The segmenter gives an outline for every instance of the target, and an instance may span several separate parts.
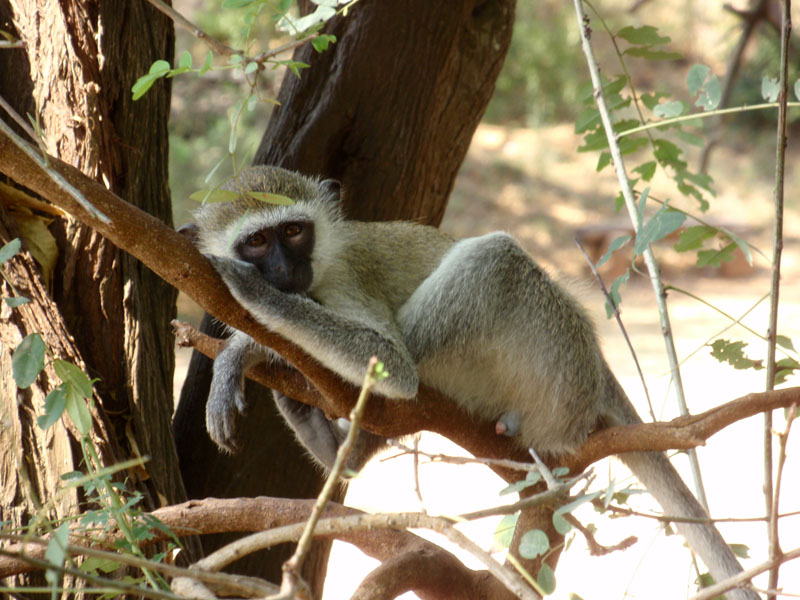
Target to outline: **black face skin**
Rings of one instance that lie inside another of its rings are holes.
[[[307,221],[288,221],[272,227],[265,228],[251,234],[238,243],[235,250],[241,259],[255,265],[269,283],[281,291],[288,293],[306,293],[312,282],[312,274],[311,260],[315,239],[313,222]]]

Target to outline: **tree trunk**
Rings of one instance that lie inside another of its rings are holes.
[[[406,219],[435,224],[440,222],[458,170],[489,99],[511,39],[515,0],[452,0],[444,3],[425,0],[399,0],[392,2],[361,2],[344,18],[336,18],[327,28],[339,41],[320,56],[308,44],[297,51],[294,58],[311,65],[299,78],[287,73],[278,96],[281,105],[274,110],[254,162],[281,166],[308,174],[339,179],[344,183],[346,211],[351,218],[370,220]],[[237,456],[221,456],[205,434],[204,416],[212,363],[195,352],[175,417],[175,435],[189,497],[278,495],[288,497],[314,497],[322,486],[319,474],[292,439],[265,389],[248,390],[249,417],[244,426],[245,450]],[[314,564],[305,571],[319,595],[328,547],[317,547]],[[282,556],[277,553],[269,558],[270,564],[241,566],[242,572],[279,574]],[[203,541],[206,551],[222,543]]]
[[[167,179],[167,122],[170,98],[169,80],[162,80],[139,102],[131,102],[131,85],[157,58],[170,60],[173,52],[173,23],[143,0],[79,0],[30,2],[0,0],[3,29],[13,27],[26,48],[0,52],[0,91],[21,114],[37,115],[42,127],[48,152],[70,163],[132,203],[171,224],[171,207]],[[47,342],[64,340],[64,347],[53,347],[55,355],[84,361],[89,376],[101,379],[95,386],[97,405],[94,436],[115,451],[102,457],[109,462],[139,455],[151,457],[144,471],[127,473],[132,486],[145,494],[144,507],[152,508],[186,499],[171,433],[173,354],[169,323],[175,312],[175,291],[135,260],[119,251],[97,234],[69,218],[57,219],[48,227],[58,242],[58,259],[51,281],[38,282],[34,265],[25,257],[26,270],[18,275],[22,289],[39,290],[29,311],[47,315],[46,325],[26,325],[44,333]],[[24,426],[13,435],[28,462],[27,475],[41,502],[52,496],[59,474],[81,468],[81,459],[66,452],[75,448],[75,438],[59,423],[45,435],[30,424],[44,397],[59,381],[41,375],[30,391],[11,390],[3,395],[4,411]],[[15,525],[25,524],[34,508],[18,480],[10,475],[14,465],[10,455],[3,455],[3,520],[12,514]],[[0,322],[3,343],[0,367],[5,374],[10,352],[27,329],[14,322],[17,316],[30,317],[22,308],[16,317]],[[19,219],[5,210],[0,216],[5,230],[19,231]],[[41,451],[31,456],[26,450],[37,446]]]
[[[297,51],[294,59],[311,65],[299,79],[289,74],[284,80],[273,115],[254,159],[255,164],[271,164],[337,179],[343,183],[348,217],[363,220],[410,220],[439,225],[456,176],[493,91],[510,42],[516,0],[452,0],[444,3],[425,0],[399,0],[391,2],[370,2],[354,8],[348,17],[335,19],[327,28],[339,41],[320,56],[308,44]]]

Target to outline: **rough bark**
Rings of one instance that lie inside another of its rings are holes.
[[[348,195],[345,202],[350,217],[365,220],[407,219],[436,225],[440,224],[447,200],[474,131],[488,103],[510,42],[516,0],[452,0],[444,3],[425,0],[400,0],[392,2],[370,2],[355,8],[347,18],[334,20],[327,29],[339,39],[331,51],[318,56],[310,46],[301,47],[293,58],[313,65],[300,79],[287,75],[278,98],[282,106],[276,108],[254,159],[255,164],[272,164],[341,180]]]
[[[36,115],[44,131],[47,150],[133,203],[171,225],[171,207],[167,179],[167,121],[170,97],[169,82],[159,83],[142,101],[131,102],[130,87],[155,59],[171,59],[173,48],[173,24],[144,1],[43,0],[36,2],[0,0],[2,28],[15,30],[26,48],[0,53],[0,91],[21,115]],[[48,344],[64,340],[58,355],[75,361],[100,380],[96,385],[95,442],[115,451],[102,457],[107,462],[138,455],[151,457],[144,473],[129,473],[130,485],[145,493],[145,506],[152,508],[186,499],[171,433],[173,353],[169,323],[175,312],[175,290],[140,264],[87,227],[70,218],[58,218],[48,227],[58,242],[58,260],[52,282],[37,282],[35,266],[17,275],[23,289],[41,288],[30,310],[44,315],[43,321],[19,325],[13,321],[21,316],[1,320],[3,374],[7,373],[9,354],[29,326],[45,334]],[[75,439],[61,422],[44,436],[31,423],[44,395],[59,381],[43,375],[31,391],[5,390],[6,409],[18,413],[22,428],[14,429],[14,439],[29,461],[26,473],[43,499],[53,493],[56,483],[48,464],[59,474],[81,468],[81,457],[75,454]],[[16,524],[24,524],[33,509],[32,500],[23,495],[9,454],[3,456],[3,517],[10,510]],[[5,211],[0,217],[6,229],[16,229],[15,219]],[[3,375],[4,387],[14,380]],[[40,448],[40,453],[28,454],[30,448]],[[60,443],[41,442],[50,438]]]
[[[273,164],[315,175],[336,178],[345,185],[345,209],[350,217],[366,220],[406,219],[439,224],[457,173],[473,133],[485,109],[510,42],[515,0],[462,0],[443,2],[407,0],[392,2],[360,2],[345,19],[337,18],[327,28],[339,41],[320,56],[308,45],[298,50],[294,58],[311,65],[299,79],[287,74],[279,94],[280,107],[275,109],[254,160],[255,164]],[[287,433],[264,387],[247,395],[252,408],[243,436],[259,441],[240,455],[247,458],[221,457],[207,440],[203,418],[211,361],[195,352],[175,417],[175,434],[189,497],[236,494],[308,497],[318,494],[321,484],[318,474]],[[201,461],[204,466],[199,482],[186,465]],[[325,557],[327,548],[319,548],[316,556]],[[318,584],[322,578],[319,572],[310,579]],[[315,562],[324,567],[323,557]]]

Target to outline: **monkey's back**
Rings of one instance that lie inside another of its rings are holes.
[[[421,380],[453,398],[470,411],[493,421],[506,411],[515,411],[520,417],[520,443],[546,453],[560,453],[573,451],[596,426],[605,400],[608,370],[600,352],[593,325],[578,302],[557,284],[507,234],[496,233],[457,241],[401,309],[398,318],[403,337],[418,367]]]

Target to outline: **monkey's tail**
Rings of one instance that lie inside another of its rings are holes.
[[[644,453],[626,453],[619,457],[660,504],[665,515],[703,519],[707,519],[708,515],[664,454],[659,452],[648,452]],[[675,521],[676,527],[692,548],[701,558],[708,568],[715,581],[722,581],[741,572],[742,568],[733,552],[712,522],[700,523],[690,523]],[[728,600],[756,600],[760,597],[753,591],[745,589],[736,589],[725,593]]]
[[[617,456],[625,464],[658,502],[667,516],[709,519],[708,514],[686,485],[664,453],[660,452],[631,452]],[[715,581],[720,582],[736,575],[743,570],[733,552],[712,522],[689,523],[676,521],[675,526],[695,553],[702,559]],[[609,369],[606,375],[609,395],[617,399],[611,404],[616,408],[606,424],[633,424],[642,422],[621,386]],[[757,593],[749,589],[738,588],[725,593],[728,600],[760,600]]]

